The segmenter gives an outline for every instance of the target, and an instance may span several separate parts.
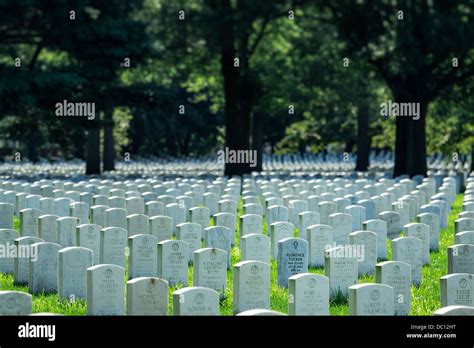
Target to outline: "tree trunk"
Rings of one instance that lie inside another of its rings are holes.
[[[39,157],[38,146],[39,146],[38,141],[38,136],[36,131],[32,131],[29,135],[27,139],[27,156],[29,160],[35,163],[39,161]]]
[[[223,0],[218,2],[221,12],[220,24],[221,58],[221,63],[222,73],[224,80],[224,88],[225,104],[224,108],[225,116],[225,128],[226,140],[225,144],[229,151],[233,151],[248,149],[249,137],[245,132],[246,127],[242,127],[239,100],[240,102],[239,93],[240,89],[238,67],[234,67],[234,59],[237,58],[236,51],[234,45],[235,41],[233,17],[230,0]],[[226,160],[224,174],[230,176],[237,175],[241,175],[249,172],[249,165],[240,163],[229,163]]]
[[[184,156],[186,157],[190,155],[190,147],[192,135],[187,132],[186,133],[183,139],[179,142],[180,150],[180,155]]]
[[[410,102],[420,103],[420,118],[417,120],[413,120],[413,117],[405,116],[398,116],[396,119],[396,133],[395,156],[394,177],[402,175],[407,175],[411,176],[420,175],[426,176],[427,172],[426,155],[426,143],[425,120],[428,105],[428,101],[421,100],[418,98],[409,98]],[[406,100],[402,101],[396,100],[400,103],[406,103]]]
[[[100,151],[100,126],[95,126],[88,129],[87,133],[86,152],[86,175],[101,174]]]
[[[245,52],[240,59],[241,67],[245,66],[241,74],[240,83],[239,106],[240,114],[240,120],[241,134],[240,144],[238,149],[251,151],[250,143],[251,133],[250,131],[251,125],[253,102],[253,88],[254,86],[249,75],[248,66],[248,58]],[[241,163],[242,167],[243,173],[250,173],[256,169],[250,167],[250,163]]]
[[[472,174],[474,171],[474,142],[471,146],[471,166],[470,168]]]
[[[345,145],[344,152],[349,153],[347,154],[351,154],[353,150],[353,147],[354,143],[353,139],[347,139]]]
[[[130,151],[132,155],[137,155],[143,143],[143,138],[144,140],[146,135],[145,132],[144,121],[142,115],[133,113],[133,118],[131,122],[131,128],[129,134],[131,138]]]
[[[409,127],[411,120],[405,117],[397,117],[395,121],[396,123],[396,132],[395,153],[395,157],[394,170],[393,177],[397,177],[401,175],[408,174],[408,158],[409,154],[408,149],[408,143],[409,137],[408,135],[409,131]]]
[[[252,168],[255,171],[259,171],[259,172],[263,170],[263,131],[264,119],[265,115],[261,112],[257,113],[253,113],[252,122],[252,148],[256,153],[256,167]]]
[[[357,150],[356,171],[367,171],[369,166],[370,143],[369,130],[369,115],[368,96],[364,95],[362,104],[358,110],[357,117]]]
[[[168,155],[172,156],[173,157],[177,157],[178,155],[179,149],[176,141],[175,140],[174,136],[170,135],[172,134],[172,131],[169,131],[169,135],[166,137],[165,141]]]
[[[409,151],[408,171],[408,175],[411,177],[418,175],[427,176],[426,149],[426,143],[425,120],[426,113],[428,105],[426,101],[420,101],[420,118],[417,120],[411,120],[411,125],[410,129],[411,133],[408,151]]]
[[[81,129],[77,131],[79,132],[75,134],[74,133],[73,144],[73,157],[77,159],[85,159],[84,154],[84,143],[83,138],[84,140],[85,132]]]
[[[111,171],[115,169],[115,144],[113,134],[114,122],[112,117],[113,115],[113,108],[109,108],[104,111],[104,137],[103,160],[103,171]]]

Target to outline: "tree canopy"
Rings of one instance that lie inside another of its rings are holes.
[[[317,2],[302,0],[253,1],[249,0],[137,0],[119,1],[77,0],[71,3],[60,1],[0,0],[0,154],[10,160],[15,152],[31,160],[63,158],[86,159],[86,173],[94,174],[113,169],[115,160],[145,157],[215,156],[220,148],[257,150],[260,165],[263,152],[280,153],[320,152],[332,149],[357,155],[357,170],[368,170],[370,150],[390,150],[395,152],[395,175],[426,174],[426,155],[433,153],[472,155],[474,151],[473,105],[474,67],[474,1],[386,0],[322,0]],[[96,116],[92,121],[82,117],[57,117],[54,106],[64,101],[94,104]],[[419,119],[381,116],[381,105],[388,102],[418,104],[420,109]],[[227,163],[225,173],[229,175],[244,174],[256,169],[248,165]]]

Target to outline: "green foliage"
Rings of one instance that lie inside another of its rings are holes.
[[[122,118],[116,120],[114,133],[116,154],[129,151],[138,156],[173,156],[210,154],[225,143],[224,86],[221,51],[223,42],[218,23],[224,12],[217,1],[197,0],[149,0],[111,1],[79,0],[73,3],[20,0],[0,2],[0,135],[3,139],[19,141],[20,148],[16,149],[30,157],[83,157],[85,137],[91,124],[83,120],[54,117],[54,104],[63,100],[95,102],[98,114],[111,107]],[[237,56],[248,63],[239,67],[237,72],[242,84],[238,89],[251,104],[251,115],[263,118],[262,142],[279,153],[323,150],[329,145],[341,149],[357,141],[357,116],[368,109],[369,123],[368,134],[373,148],[395,149],[395,120],[380,118],[380,103],[389,99],[425,98],[430,101],[426,127],[428,152],[469,153],[473,143],[472,113],[473,63],[472,28],[473,1],[459,2],[401,1],[395,6],[392,1],[349,1],[341,0],[293,2],[282,0],[271,3],[240,0],[229,2],[236,36],[234,44]],[[404,10],[404,20],[397,19],[397,8]],[[459,67],[452,68],[452,57],[459,58]],[[185,115],[178,114],[179,105],[185,106]],[[15,58],[21,58],[21,67],[14,67]],[[123,67],[124,58],[130,58],[130,67]],[[102,128],[104,120],[97,117],[97,125]],[[294,10],[294,20],[288,17],[290,8]],[[349,67],[343,65],[343,58],[349,58]],[[70,10],[75,10],[75,20],[70,19]],[[186,20],[178,18],[182,9]]]
[[[317,144],[321,144],[321,136],[318,135],[318,126],[314,118],[307,113],[305,113],[304,120],[293,123],[285,129],[285,135],[281,141],[277,144],[276,151],[277,154],[296,153],[302,153],[307,151],[307,147],[310,146],[309,152],[318,152],[324,149],[322,146]]]
[[[427,131],[430,136],[427,140],[429,151],[443,153],[449,155],[453,153],[469,153],[474,145],[474,116],[471,111],[474,106],[474,99],[472,96],[474,86],[471,84],[464,87],[457,86],[440,97],[431,105],[430,114],[432,116],[427,123]]]
[[[121,107],[114,110],[113,118],[115,126],[114,129],[115,146],[116,152],[120,152],[123,148],[129,145],[130,141],[127,135],[129,128],[130,121],[132,120],[133,116],[129,108],[127,107]]]

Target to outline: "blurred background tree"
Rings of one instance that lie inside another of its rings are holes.
[[[9,158],[17,151],[30,160],[79,158],[86,161],[86,173],[93,174],[115,169],[115,159],[148,157],[213,156],[221,148],[258,150],[257,169],[245,164],[226,164],[225,173],[231,175],[260,170],[264,151],[280,154],[326,151],[330,149],[357,155],[356,170],[368,170],[370,150],[387,149],[395,152],[395,174],[426,174],[426,154],[436,153],[470,155],[474,153],[473,87],[474,65],[474,1],[384,0],[332,0],[315,2],[307,0],[260,2],[249,0],[137,0],[121,1],[77,0],[72,3],[62,1],[0,0],[0,155]],[[422,114],[418,122],[405,117],[385,118],[380,116],[380,104],[389,100],[420,103]],[[95,103],[96,119],[55,116],[55,104],[63,101]]]

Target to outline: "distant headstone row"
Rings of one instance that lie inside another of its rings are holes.
[[[306,176],[314,178],[326,178],[331,179],[342,176],[354,179],[363,176],[374,179],[391,178],[394,165],[394,154],[390,152],[370,153],[370,165],[366,173],[356,173],[356,156],[346,153],[327,152],[327,153],[310,154],[312,153],[280,155],[262,153],[262,171],[253,173],[255,179],[262,178]],[[216,154],[197,158],[183,158],[149,159],[132,158],[126,161],[117,161],[115,165],[116,170],[102,174],[112,179],[125,180],[131,177],[154,177],[158,176],[168,179],[183,177],[213,177],[214,179],[223,175],[225,165]],[[0,165],[0,177],[11,178],[27,178],[34,181],[44,178],[68,178],[76,180],[87,180],[84,161],[80,160],[65,161],[59,160],[53,162],[43,159],[38,163],[31,163],[25,158],[18,162],[6,157],[5,162]],[[470,165],[464,155],[453,162],[452,158],[439,154],[427,156],[428,176],[433,177],[438,181],[447,176],[458,176],[465,181]]]

